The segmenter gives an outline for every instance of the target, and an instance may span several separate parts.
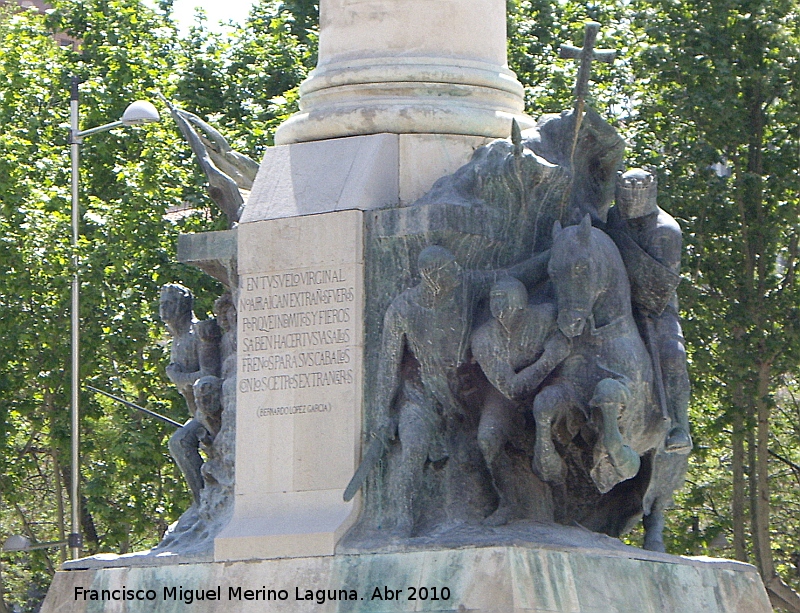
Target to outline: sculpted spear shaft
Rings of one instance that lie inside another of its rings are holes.
[[[160,414],[140,406],[136,404],[92,386],[86,385],[87,388],[92,391],[106,396],[129,407],[140,411],[155,418],[176,428],[180,428],[184,425]]]
[[[573,114],[575,121],[572,144],[570,152],[570,166],[573,167],[573,158],[584,113],[585,101],[588,91],[589,82],[591,78],[591,68],[593,60],[596,60],[611,64],[616,56],[616,50],[593,49],[600,27],[599,23],[590,21],[586,23],[585,30],[584,44],[583,48],[566,45],[560,46],[560,58],[565,59],[579,59],[580,63],[574,91],[575,101]]]

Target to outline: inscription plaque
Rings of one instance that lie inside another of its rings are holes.
[[[318,215],[245,223],[239,226],[239,264],[237,382],[237,451],[234,518],[215,543],[215,558],[224,559],[294,555],[330,555],[336,540],[356,515],[354,505],[342,502],[342,493],[357,465],[360,444],[363,347],[363,223],[360,211],[344,211]]]
[[[267,467],[265,474],[267,492],[298,491],[345,486],[353,469],[341,463],[325,461],[330,450],[324,442],[331,437],[338,439],[349,434],[351,425],[345,415],[355,401],[355,362],[358,349],[356,342],[355,284],[356,264],[345,267],[296,269],[265,274],[242,275],[239,302],[239,336],[240,340],[238,390],[243,405],[259,419],[276,420],[272,423],[257,424],[256,429],[268,436],[262,443],[292,462],[283,461]],[[292,437],[287,436],[287,420],[292,420]]]

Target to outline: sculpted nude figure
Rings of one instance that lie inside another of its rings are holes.
[[[472,352],[492,386],[483,403],[478,434],[478,441],[500,500],[497,510],[483,521],[488,525],[502,525],[513,519],[523,517],[523,511],[515,497],[514,478],[510,473],[509,459],[504,449],[507,442],[524,427],[523,411],[530,410],[535,394],[549,374],[570,354],[570,341],[557,329],[555,305],[551,303],[529,304],[527,290],[521,282],[513,278],[507,278],[496,283],[490,291],[490,307],[493,317],[474,332],[472,338]]]
[[[219,389],[220,359],[219,341],[221,333],[214,319],[198,321],[193,312],[193,296],[187,288],[177,284],[167,284],[162,287],[159,305],[159,313],[172,338],[170,363],[165,371],[186,401],[190,419],[170,437],[168,447],[173,458],[183,474],[195,501],[199,501],[204,482],[201,471],[203,460],[199,451],[201,443],[210,444],[219,429],[219,415],[221,410]]]

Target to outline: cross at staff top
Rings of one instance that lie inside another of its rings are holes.
[[[560,57],[564,59],[579,59],[580,63],[574,91],[575,101],[574,111],[575,123],[572,151],[572,158],[583,116],[585,101],[588,91],[589,82],[591,78],[591,68],[593,59],[611,64],[616,56],[616,50],[594,49],[595,42],[600,28],[600,23],[590,21],[586,23],[585,30],[584,45],[582,49],[569,45],[561,45],[560,50]]]

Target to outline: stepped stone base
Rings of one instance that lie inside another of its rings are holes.
[[[41,613],[125,612],[130,613],[157,611],[204,613],[281,611],[302,613],[363,612],[385,613],[449,611],[492,613],[661,613],[665,611],[716,613],[767,613],[771,611],[766,592],[754,567],[743,563],[707,558],[685,558],[639,551],[629,547],[603,548],[590,547],[559,549],[543,546],[493,546],[458,549],[424,549],[386,553],[340,554],[333,556],[222,563],[194,563],[154,566],[92,568],[57,572]],[[121,595],[123,586],[134,599],[136,589],[144,600],[90,600],[92,592]]]

